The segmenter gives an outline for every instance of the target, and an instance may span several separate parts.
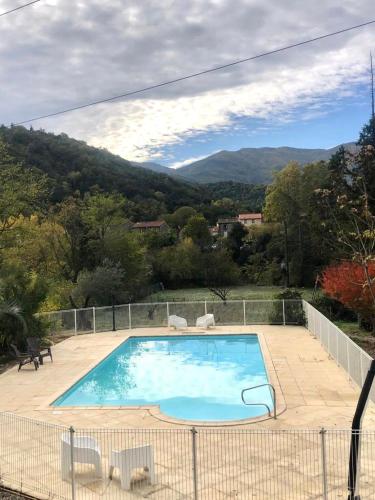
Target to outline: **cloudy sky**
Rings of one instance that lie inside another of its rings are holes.
[[[33,6],[0,18],[0,122],[7,125],[91,101],[113,96],[175,78],[374,19],[373,0],[321,0],[315,3],[292,0],[43,0]],[[375,25],[224,70],[136,96],[32,123],[33,127],[58,133],[62,132],[135,161],[153,161],[175,167],[220,150],[265,146],[328,147],[356,139],[359,129],[369,116],[369,51],[375,48]],[[0,0],[0,13],[23,4],[27,0]]]

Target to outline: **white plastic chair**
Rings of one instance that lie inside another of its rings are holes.
[[[95,465],[96,476],[102,477],[101,452],[100,448],[96,440],[88,436],[80,436],[76,437],[74,434],[73,441],[73,462]],[[61,440],[61,471],[63,480],[69,480],[71,477],[71,448],[70,433],[63,433]]]
[[[184,318],[180,317],[176,315],[170,315],[168,318],[168,322],[170,327],[174,327],[176,329],[186,328],[187,326],[187,320]]]
[[[196,323],[196,327],[206,328],[206,329],[213,325],[214,328],[215,324],[214,315],[212,314],[205,314],[204,316],[200,317],[198,317]]]
[[[110,461],[109,478],[112,479],[113,471],[115,467],[119,469],[121,485],[122,490],[130,490],[131,484],[131,478],[132,470],[136,468],[143,468],[144,470],[148,470],[149,475],[148,480],[151,485],[156,483],[155,482],[154,459],[152,446],[148,445],[121,451],[112,451]]]

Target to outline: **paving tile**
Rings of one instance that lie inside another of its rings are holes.
[[[81,467],[77,480],[84,499],[130,499],[136,496],[159,500],[193,499],[190,433],[178,439],[157,434],[131,435],[132,429],[185,429],[191,423],[178,424],[172,419],[165,418],[157,409],[133,408],[53,408],[50,403],[121,343],[130,335],[166,335],[166,328],[157,328],[71,337],[54,347],[55,363],[46,363],[37,371],[12,369],[0,376],[0,388],[2,411],[9,411],[44,422],[86,429],[101,445],[106,478],[94,481],[89,468]],[[279,435],[272,441],[269,435],[228,434],[222,435],[216,434],[200,436],[198,440],[198,456],[200,468],[200,496],[201,500],[246,499],[322,498],[315,492],[320,479],[317,471],[320,459],[316,435],[304,434],[297,438],[291,434]],[[245,327],[218,327],[213,334],[228,333],[255,332],[260,333],[270,376],[276,387],[282,413],[277,419],[230,427],[230,431],[238,429],[290,429],[349,428],[359,393],[342,368],[330,359],[319,343],[302,327],[259,326]],[[10,484],[21,484],[39,491],[51,484],[55,484],[62,496],[69,496],[70,484],[60,479],[60,442],[62,429],[32,431],[21,424],[15,426],[0,427],[2,446],[0,450],[0,470],[2,479]],[[150,442],[155,450],[157,484],[152,487],[139,482],[131,493],[120,490],[118,479],[108,480],[108,458],[114,442],[117,449],[144,444]],[[336,463],[330,463],[332,498],[340,498],[347,472],[339,470]],[[370,498],[374,497],[374,466],[363,472],[363,485]],[[375,407],[370,403],[364,421],[364,427],[375,428]],[[348,453],[348,440],[334,441],[332,436],[332,443],[345,457]],[[112,434],[91,433],[90,429],[112,429],[125,429]],[[372,457],[370,447],[365,453]]]

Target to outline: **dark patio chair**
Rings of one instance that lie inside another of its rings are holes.
[[[33,363],[36,371],[39,367],[39,364],[38,357],[30,353],[22,353],[20,352],[15,344],[11,344],[11,347],[18,363],[19,363],[18,370],[19,371],[20,371],[21,367],[27,364],[29,364]]]
[[[46,357],[50,357],[52,363],[53,361],[52,352],[50,346],[43,346],[40,339],[36,337],[29,337],[26,339],[28,350],[28,352],[32,355],[33,355],[39,359],[39,364],[43,366],[43,358]]]

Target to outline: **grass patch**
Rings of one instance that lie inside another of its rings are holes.
[[[189,289],[165,290],[154,293],[145,298],[143,302],[176,302],[213,300],[220,301],[208,288],[191,288]],[[228,296],[228,300],[271,300],[284,289],[283,287],[269,286],[244,285],[230,287],[230,292]],[[299,290],[302,294],[304,299],[309,300],[312,298],[313,289],[300,288]]]

